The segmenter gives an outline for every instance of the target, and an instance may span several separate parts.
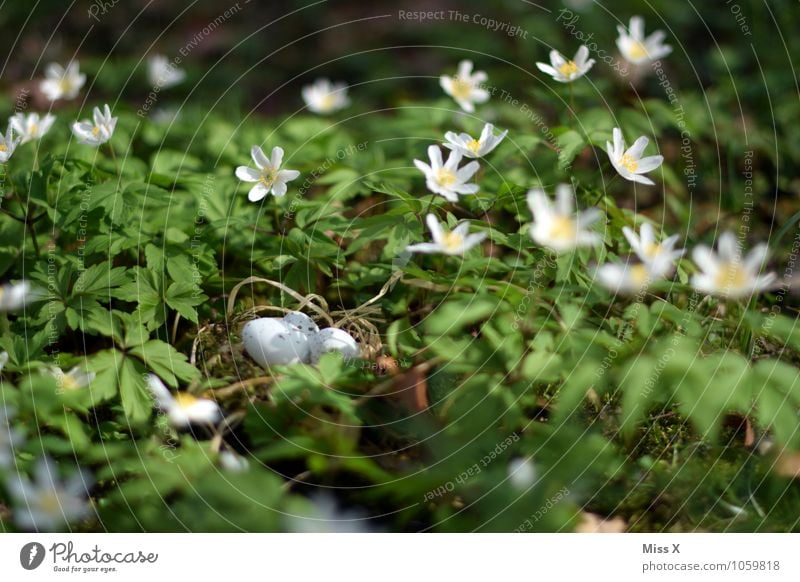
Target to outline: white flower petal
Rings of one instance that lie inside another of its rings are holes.
[[[235,173],[236,177],[243,181],[248,182],[257,182],[261,176],[261,172],[252,168],[245,166],[240,166],[236,168]]]
[[[269,192],[268,188],[261,183],[256,183],[251,189],[248,194],[248,200],[252,202],[257,202],[263,199]]]

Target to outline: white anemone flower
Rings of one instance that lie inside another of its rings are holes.
[[[460,168],[458,166],[462,159],[462,154],[456,150],[451,151],[446,163],[443,163],[441,149],[437,146],[433,145],[428,148],[430,165],[418,160],[413,160],[416,167],[423,172],[426,178],[426,187],[432,192],[440,195],[451,202],[457,202],[459,194],[475,194],[480,187],[476,184],[467,182],[479,169],[479,162],[473,161]]]
[[[435,215],[431,213],[426,216],[426,222],[430,230],[433,239],[433,243],[421,243],[407,246],[406,250],[412,253],[416,252],[428,254],[439,253],[455,256],[462,255],[475,246],[481,243],[486,237],[487,233],[480,233],[468,234],[469,226],[467,222],[460,223],[451,231],[438,221]]]
[[[479,138],[475,139],[466,133],[457,134],[449,130],[445,135],[446,143],[443,145],[450,150],[457,151],[467,158],[479,158],[488,154],[492,151],[501,143],[508,133],[508,130],[503,131],[498,135],[494,135],[494,125],[486,123]]]
[[[193,424],[213,425],[223,418],[221,411],[216,401],[204,398],[199,398],[187,392],[179,392],[174,396],[157,376],[150,373],[147,377],[147,383],[160,409],[166,413],[172,425],[178,428],[183,428]]]
[[[768,249],[766,244],[760,244],[755,247],[743,258],[735,236],[732,232],[727,231],[720,234],[717,253],[706,245],[699,245],[693,249],[692,257],[701,272],[692,276],[691,284],[699,291],[725,298],[743,298],[771,288],[776,280],[776,274],[772,272],[760,276],[761,267],[767,257]]]
[[[270,193],[277,197],[284,196],[287,191],[287,182],[294,180],[301,174],[295,170],[280,170],[285,150],[277,146],[273,148],[269,160],[259,146],[253,146],[251,150],[251,156],[257,168],[255,169],[245,166],[236,167],[235,175],[242,181],[256,183],[249,192],[248,199],[252,202],[258,202]]]
[[[57,389],[60,391],[68,391],[81,389],[89,386],[94,380],[97,375],[93,372],[88,372],[82,369],[78,366],[74,367],[66,373],[60,368],[56,366],[49,367],[49,372],[57,381]]]
[[[551,50],[550,55],[550,65],[538,61],[536,65],[541,71],[549,75],[555,80],[562,83],[569,83],[583,76],[591,69],[595,62],[595,59],[589,59],[589,51],[586,46],[581,45],[572,60],[568,60],[559,52],[555,50]]]
[[[151,85],[160,89],[169,88],[180,84],[186,77],[186,72],[178,67],[164,55],[157,54],[150,57],[147,62],[148,78]]]
[[[527,201],[533,215],[533,222],[530,227],[530,234],[534,241],[541,245],[549,248],[558,253],[568,252],[579,247],[594,246],[601,242],[601,236],[597,233],[586,229],[600,219],[602,214],[598,208],[590,208],[575,214],[574,209],[574,201],[575,195],[571,186],[567,184],[561,184],[556,187],[556,200],[554,205],[542,189],[533,189],[528,192]]]
[[[21,142],[21,137],[14,137],[14,129],[10,122],[5,135],[0,132],[0,163],[5,163],[10,159],[19,143]]]
[[[615,169],[625,179],[647,185],[655,185],[651,179],[641,174],[654,170],[662,164],[664,158],[660,155],[642,157],[643,152],[649,141],[646,136],[639,137],[630,148],[626,149],[622,133],[619,128],[613,128],[613,144],[606,141],[606,149],[610,160]]]
[[[15,502],[14,519],[18,526],[29,531],[55,531],[61,529],[65,523],[70,523],[84,518],[89,512],[90,506],[87,500],[88,490],[92,481],[88,475],[80,470],[67,479],[62,481],[57,472],[55,463],[46,457],[39,460],[34,469],[34,481],[20,475],[6,479],[8,490]]]
[[[6,283],[0,287],[0,312],[16,311],[41,298],[39,294],[28,282],[23,280],[15,283]]]
[[[302,97],[309,110],[315,113],[325,115],[347,107],[350,103],[347,93],[348,89],[346,84],[342,82],[331,83],[329,79],[324,78],[316,80],[313,84],[302,87]]]
[[[40,89],[47,98],[52,101],[59,99],[72,99],[76,97],[86,80],[86,75],[79,72],[79,62],[73,61],[67,65],[66,69],[56,63],[52,63],[47,66],[45,70],[45,78],[40,84]]]
[[[169,107],[162,108],[160,107],[150,113],[150,120],[159,125],[169,125],[175,122],[181,115],[180,109]]]
[[[632,249],[642,262],[646,264],[651,271],[666,276],[672,272],[675,266],[675,262],[685,254],[686,249],[674,249],[679,239],[679,235],[671,235],[659,243],[656,236],[655,230],[651,224],[645,223],[641,226],[639,235],[632,229],[626,226],[622,230]]]
[[[595,277],[602,286],[615,293],[632,295],[642,292],[654,282],[664,278],[664,269],[657,263],[647,263],[629,262],[623,263],[614,262],[604,264],[596,268]]]
[[[532,459],[525,457],[513,458],[509,463],[507,469],[509,482],[513,488],[520,490],[527,490],[537,482],[538,478],[536,468]]]
[[[249,463],[246,458],[228,450],[222,450],[219,454],[218,460],[220,467],[231,473],[241,473],[249,470]]]
[[[630,25],[628,29],[621,25],[617,26],[619,36],[616,41],[617,46],[625,59],[632,64],[643,64],[655,61],[672,53],[672,47],[663,43],[666,36],[664,31],[658,30],[646,38],[644,32],[644,19],[639,16],[633,16],[630,20]]]
[[[37,113],[31,113],[27,115],[23,113],[17,113],[9,118],[9,125],[17,134],[21,136],[21,144],[40,139],[49,131],[56,119],[53,114],[47,114],[42,117]]]
[[[89,121],[80,121],[73,123],[72,130],[79,143],[97,147],[109,141],[113,134],[118,118],[112,116],[108,104],[105,104],[102,111],[98,106],[93,109],[93,123]]]
[[[440,78],[440,84],[446,93],[453,98],[464,111],[471,113],[475,111],[475,103],[481,104],[489,100],[489,92],[480,85],[488,80],[487,74],[482,71],[472,72],[473,68],[473,63],[469,60],[462,60],[458,66],[458,72],[454,78],[444,74]]]

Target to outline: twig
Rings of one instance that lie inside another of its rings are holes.
[[[211,390],[216,398],[224,398],[244,388],[260,384],[268,384],[275,380],[275,376],[264,376],[260,377],[245,379],[225,387]]]

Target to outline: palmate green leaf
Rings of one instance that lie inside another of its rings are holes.
[[[168,384],[173,387],[177,387],[180,381],[189,382],[199,377],[199,371],[187,361],[187,357],[169,344],[160,340],[151,340],[129,350],[128,354],[140,359],[145,365]]]
[[[127,357],[122,360],[119,370],[119,391],[125,415],[132,422],[136,423],[145,421],[153,411],[153,398],[149,391],[144,378],[146,370],[142,363]]]
[[[88,371],[94,372],[96,376],[92,386],[93,405],[113,398],[118,394],[119,374],[119,367],[124,356],[122,352],[114,349],[108,349],[96,353],[89,358],[87,367]]]
[[[587,358],[581,360],[577,366],[568,371],[564,384],[557,393],[557,404],[554,417],[555,422],[560,422],[578,412],[585,397],[591,388],[600,393],[604,390],[608,382],[608,371],[603,362]]]
[[[716,439],[726,415],[735,412],[748,416],[755,413],[763,427],[774,431],[776,440],[785,445],[797,445],[800,439],[797,416],[800,405],[800,375],[795,367],[778,360],[765,359],[751,366],[743,356],[731,351],[721,351],[705,356],[696,342],[682,336],[676,340],[664,340],[654,343],[642,354],[635,352],[630,359],[618,345],[614,357],[608,357],[594,367],[594,379],[582,364],[574,379],[567,378],[567,385],[558,394],[559,410],[578,404],[578,396],[597,379],[612,379],[618,390],[622,403],[620,424],[622,433],[629,437],[655,403],[676,405],[684,418],[688,420],[701,437],[712,441]]]
[[[56,379],[47,373],[36,373],[22,379],[15,395],[7,395],[5,391],[0,394],[6,402],[10,401],[15,404],[20,422],[30,427],[39,426],[58,431],[67,438],[73,451],[84,451],[90,444],[90,439],[83,421],[76,415],[86,411],[76,399],[72,399],[68,407],[69,395],[61,396],[58,392],[58,387]]]
[[[775,314],[764,315],[759,313],[747,312],[745,315],[744,321],[755,335],[761,335],[778,340],[783,344],[795,350],[800,350],[800,325],[797,319]]]
[[[116,349],[109,349],[95,354],[89,361],[88,370],[97,373],[92,388],[97,391],[97,402],[108,400],[119,394],[125,416],[130,422],[139,423],[149,418],[153,408],[153,398],[146,385],[144,378],[146,369],[141,362]]]
[[[112,327],[105,328],[107,332],[113,334],[121,345],[127,341],[127,352],[116,349],[103,350],[92,356],[89,360],[88,370],[96,373],[93,389],[96,395],[96,402],[108,400],[119,394],[126,417],[132,422],[139,422],[148,418],[153,406],[152,397],[145,383],[144,376],[149,369],[173,387],[177,387],[180,381],[188,382],[197,378],[200,372],[187,362],[186,356],[176,350],[170,345],[159,340],[144,341],[147,333],[133,321],[133,317],[127,314],[113,314]],[[97,322],[96,327],[106,322]]]
[[[748,382],[752,390],[752,397],[756,403],[756,410],[758,419],[762,426],[774,430],[776,440],[785,445],[796,448],[800,445],[800,425],[798,421],[798,410],[800,410],[800,374],[797,368],[779,360],[762,360],[755,364],[752,368]]]
[[[628,438],[632,436],[634,428],[639,424],[655,398],[659,393],[659,380],[657,368],[657,360],[647,355],[630,360],[622,373],[619,389],[622,393],[622,401],[620,425],[620,432]]]
[[[450,296],[446,302],[438,307],[425,321],[425,331],[434,336],[460,334],[464,327],[481,321],[496,312],[499,304],[498,300],[493,298],[472,296],[466,297]]]
[[[573,130],[568,130],[557,136],[557,141],[559,149],[558,154],[558,163],[560,168],[564,170],[570,167],[574,159],[585,145],[585,141],[582,135]]]
[[[165,301],[167,305],[178,312],[183,317],[195,323],[198,323],[198,314],[195,307],[203,303],[208,297],[202,293],[197,286],[189,282],[177,282],[171,284],[167,289],[165,295]]]
[[[278,379],[272,393],[276,407],[287,406],[293,408],[300,406],[304,410],[310,407],[322,406],[331,407],[343,415],[351,423],[360,424],[361,422],[356,412],[355,401],[341,391],[333,389],[326,379],[325,374],[333,374],[337,365],[334,361],[335,356],[329,356],[324,372],[305,365],[287,366],[284,375]]]
[[[166,206],[170,201],[170,194],[167,190],[146,182],[138,181],[127,182],[113,178],[91,188],[87,207],[88,211],[103,207],[107,217],[117,224],[122,224],[126,222],[129,216],[135,215],[140,218],[143,208]]]
[[[181,243],[173,242],[162,245],[148,244],[145,248],[145,255],[148,269],[159,274],[166,272],[173,281],[185,283],[192,283],[196,284],[206,276],[212,273],[212,265],[214,266],[213,255],[205,244],[198,243],[194,240],[188,245],[185,238]],[[179,233],[170,233],[177,239]]]
[[[199,304],[204,300],[205,296],[199,295],[193,298],[191,294],[196,292],[196,287],[190,283],[191,292],[187,291],[184,283],[179,284],[170,291],[164,291],[164,281],[161,275],[154,270],[137,267],[132,270],[134,280],[119,288],[117,293],[120,299],[138,303],[137,318],[139,322],[144,322],[147,328],[152,331],[163,325],[166,320],[168,306],[179,311],[185,317],[196,322],[198,318],[193,306]],[[170,299],[175,304],[170,306]]]
[[[521,372],[524,377],[535,383],[548,383],[556,381],[560,378],[564,365],[562,356],[555,353],[543,351],[534,351],[527,356],[522,365]]]
[[[364,183],[365,187],[375,192],[386,194],[400,201],[409,212],[416,214],[420,213],[423,209],[422,201],[416,196],[410,194],[401,188],[394,185],[383,182],[379,183],[369,182]]]
[[[108,311],[98,301],[92,298],[79,296],[70,299],[64,310],[64,315],[67,325],[72,329],[80,329],[84,331],[89,330],[89,317],[94,313],[102,314]]]
[[[111,263],[107,261],[93,265],[81,272],[72,289],[72,296],[86,296],[109,300],[112,290],[122,285],[128,281],[126,274],[127,269],[124,267],[112,267]]]
[[[139,267],[135,267],[132,271],[133,275],[133,280],[119,289],[118,294],[119,298],[128,301],[135,302],[148,307],[161,304],[162,294],[163,282],[160,276],[152,270]]]

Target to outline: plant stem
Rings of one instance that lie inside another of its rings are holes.
[[[40,259],[40,250],[39,245],[37,240],[37,236],[33,221],[26,221],[26,224],[30,231],[36,257]]]
[[[574,91],[572,82],[567,83],[569,87],[570,105],[570,114],[574,117],[576,117],[575,112],[574,95]]]
[[[428,205],[425,211],[421,217],[420,218],[423,227],[423,231],[425,228],[425,218],[428,214],[433,204],[434,199],[435,195],[432,194]]]
[[[120,173],[120,169],[114,147],[113,146],[111,142],[109,140],[108,144],[108,148],[110,151],[114,164],[116,171],[119,176]]]

